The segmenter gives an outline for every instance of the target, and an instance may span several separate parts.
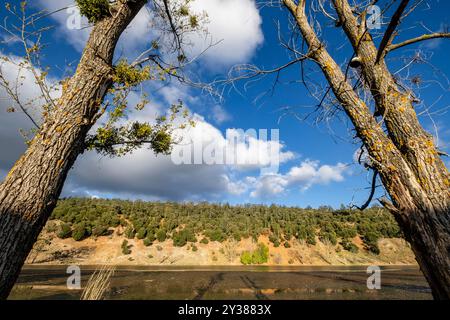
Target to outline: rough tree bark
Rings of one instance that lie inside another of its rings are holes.
[[[343,29],[352,45],[361,63],[360,69],[366,86],[371,92],[377,109],[374,115],[355,91],[340,67],[331,56],[309,23],[305,8],[305,0],[295,2],[291,0],[282,0],[295,19],[299,29],[309,49],[309,55],[320,67],[339,102],[354,125],[357,135],[363,142],[370,156],[371,164],[379,173],[384,186],[391,198],[392,203],[386,200],[382,203],[393,213],[411,247],[436,299],[450,299],[450,175],[439,155],[431,135],[426,132],[420,124],[412,103],[413,97],[410,93],[400,90],[383,59],[377,61],[378,51],[368,31],[354,14],[347,0],[332,0]],[[377,121],[376,115],[382,116],[382,121]],[[388,133],[384,132],[383,123]]]
[[[26,152],[16,163],[0,186],[0,299],[6,299],[16,280],[27,256],[57,202],[67,175],[79,154],[83,151],[86,135],[94,123],[105,94],[112,84],[113,60],[115,48],[120,36],[147,1],[143,0],[119,1],[116,10],[112,15],[96,23],[92,31],[75,74],[64,84],[62,96],[56,103],[56,107],[44,120],[43,124]]]

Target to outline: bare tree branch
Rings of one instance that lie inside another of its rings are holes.
[[[392,41],[395,36],[395,31],[397,27],[400,23],[402,15],[407,6],[409,2],[409,0],[402,0],[402,1],[394,14],[384,35],[379,47],[378,52],[376,59],[376,63],[378,63],[382,57],[384,57],[386,48]]]
[[[403,47],[409,45],[423,41],[432,39],[443,38],[450,38],[450,33],[434,33],[432,34],[425,34],[421,36],[411,39],[402,42],[397,44],[393,44],[386,47],[385,52],[387,53]]]
[[[376,184],[378,175],[378,172],[375,168],[374,170],[371,186],[371,191],[367,200],[362,206],[353,206],[356,208],[361,211],[363,211],[368,208],[372,201],[375,194],[376,188],[377,188]]]

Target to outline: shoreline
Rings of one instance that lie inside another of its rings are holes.
[[[94,269],[104,266],[111,266],[121,270],[128,269],[134,269],[136,270],[149,268],[162,269],[170,269],[174,271],[192,271],[208,269],[224,269],[228,268],[233,269],[264,269],[270,268],[275,270],[278,269],[315,268],[315,269],[338,268],[342,269],[349,268],[363,268],[375,265],[373,264],[359,264],[337,265],[339,264],[331,265],[298,265],[275,265],[271,264],[251,265],[175,265],[153,264],[138,265],[122,264],[104,264],[62,263],[58,264],[46,263],[38,264],[25,264],[22,268],[34,268],[36,269],[43,268],[41,269],[58,267],[62,268],[71,265],[75,265],[89,269]],[[404,268],[419,269],[419,264],[377,264],[378,267],[387,269],[400,267]]]

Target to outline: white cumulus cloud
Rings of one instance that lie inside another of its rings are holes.
[[[26,149],[25,138],[20,134],[20,130],[26,132],[34,127],[33,123],[12,99],[2,86],[0,88],[0,147],[2,151],[0,154],[0,169],[8,170],[11,166]],[[7,60],[0,63],[0,71],[2,75],[9,84],[9,86],[14,92],[17,85],[18,89],[18,97],[33,120],[39,123],[41,118],[41,107],[44,103],[44,99],[41,97],[42,93],[39,87],[36,83],[33,73],[20,57],[12,56],[7,56]],[[50,94],[55,98],[59,96],[59,91],[52,91]],[[49,83],[54,83],[57,79],[49,78]],[[14,112],[7,112],[10,107],[14,107]],[[36,69],[37,74],[41,74],[42,70]],[[3,55],[1,51],[0,55]]]
[[[252,56],[257,48],[263,43],[264,39],[262,28],[262,19],[258,9],[254,0],[193,0],[191,7],[194,12],[200,13],[207,12],[209,22],[206,27],[210,35],[206,37],[200,35],[192,38],[195,45],[194,51],[197,53],[204,50],[212,43],[218,43],[206,51],[204,56],[207,62],[216,66],[220,64],[223,66],[227,66],[237,63],[242,63],[248,61]]]
[[[304,191],[317,184],[324,185],[334,182],[340,182],[345,179],[344,175],[349,172],[348,168],[345,164],[339,163],[335,165],[320,165],[319,161],[304,160],[299,166],[292,167],[287,174],[275,174],[262,176],[258,179],[251,181],[253,190],[249,196],[256,198],[261,198],[281,194],[289,189],[296,188]]]
[[[210,68],[224,67],[248,61],[263,42],[264,38],[262,30],[262,19],[254,0],[193,0],[190,5],[193,12],[200,14],[207,13],[208,21],[205,27],[208,31],[207,35],[201,33],[189,35],[189,41],[192,45],[187,48],[194,56],[206,50],[212,42],[217,44],[209,49],[199,58]],[[76,8],[74,0],[37,0],[37,6],[50,12],[54,12],[62,8],[69,8],[50,15],[58,24],[58,33],[61,39],[66,41],[81,53],[92,29],[89,25],[86,18],[81,19],[81,29],[71,28],[76,19]],[[147,8],[143,8],[123,34],[117,48],[122,54],[137,56],[139,50],[149,46],[156,33],[152,28],[152,15]]]

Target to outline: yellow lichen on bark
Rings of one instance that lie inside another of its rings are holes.
[[[58,160],[57,164],[57,168],[61,168],[64,161],[65,160],[59,159],[61,160]]]

